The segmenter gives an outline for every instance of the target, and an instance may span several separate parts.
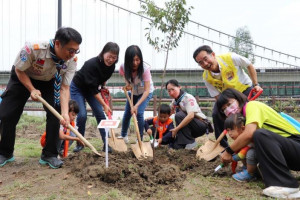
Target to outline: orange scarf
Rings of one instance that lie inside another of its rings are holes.
[[[161,139],[168,128],[168,126],[172,123],[173,123],[172,119],[171,118],[167,118],[169,119],[164,123],[161,123],[158,119],[157,115],[156,117],[153,118],[153,125],[156,127],[159,134],[159,139]]]

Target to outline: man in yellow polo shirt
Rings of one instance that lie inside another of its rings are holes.
[[[206,86],[211,96],[217,99],[221,92],[228,88],[233,88],[243,93],[244,93],[247,97],[253,87],[255,88],[256,92],[263,90],[258,83],[256,71],[254,67],[250,61],[246,58],[237,54],[233,53],[228,53],[216,56],[211,47],[207,45],[203,45],[196,49],[193,55],[194,60],[204,69],[203,75],[203,79]],[[217,139],[224,129],[224,120],[219,117],[216,106],[214,106],[212,115],[215,132],[215,136]],[[227,147],[228,145],[226,136],[221,142],[222,147]],[[243,68],[247,68],[249,73],[250,77],[246,74]]]

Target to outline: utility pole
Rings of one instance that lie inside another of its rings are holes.
[[[62,0],[58,0],[58,30],[62,25]]]

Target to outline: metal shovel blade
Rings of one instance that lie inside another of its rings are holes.
[[[150,142],[141,142],[141,148],[139,144],[140,143],[132,144],[131,143],[131,147],[134,154],[138,160],[142,160],[149,157],[153,157],[153,150],[151,146]]]
[[[210,161],[217,157],[224,149],[224,147],[223,147],[219,144],[216,145],[214,141],[210,140],[209,139],[202,147],[198,149],[197,154],[196,153],[197,158],[207,160],[205,161]]]
[[[214,141],[210,139],[202,146],[197,150],[196,158],[203,159],[209,161],[213,159],[221,153],[224,149],[225,148],[220,145],[220,142],[227,133],[227,131],[223,131],[221,135],[218,137],[217,141]]]
[[[110,132],[112,137],[108,138],[108,142],[109,146],[115,150],[115,151],[122,152],[126,152],[127,150],[127,146],[124,140],[125,139],[119,138],[118,140],[117,136],[116,138],[113,130],[112,128]]]

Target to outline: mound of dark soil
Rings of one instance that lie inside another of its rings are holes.
[[[155,151],[155,161],[151,158],[144,160],[138,160],[130,150],[126,153],[120,153],[114,152],[109,155],[109,167],[105,168],[105,157],[100,157],[90,153],[81,152],[78,154],[71,156],[65,161],[65,165],[67,165],[75,175],[88,184],[96,187],[100,185],[107,184],[108,186],[116,188],[129,195],[133,193],[140,195],[141,198],[151,197],[158,189],[168,191],[180,190],[186,177],[186,171],[196,171],[204,176],[212,175],[215,168],[219,164],[218,160],[212,162],[200,161],[196,159],[196,151],[180,150],[170,153],[167,148],[160,148]],[[225,174],[218,174],[221,175],[228,175],[226,171]]]

